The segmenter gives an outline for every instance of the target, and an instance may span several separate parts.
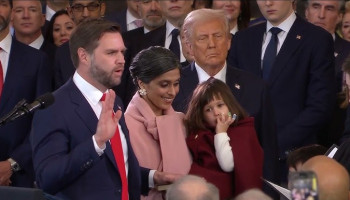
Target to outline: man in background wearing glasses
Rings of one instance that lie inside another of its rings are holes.
[[[88,19],[94,19],[101,18],[101,16],[104,16],[106,6],[104,2],[100,0],[70,0],[70,7],[68,7],[68,13],[77,26],[82,22]],[[59,47],[56,52],[54,66],[54,84],[55,89],[56,89],[63,85],[73,74],[75,70],[70,56],[69,43],[70,42],[66,42],[66,43]]]

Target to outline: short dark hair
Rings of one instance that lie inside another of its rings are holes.
[[[234,127],[238,121],[248,116],[246,112],[238,102],[232,93],[230,89],[225,83],[220,80],[214,78],[210,78],[210,79],[198,85],[194,91],[191,99],[188,106],[188,110],[185,117],[185,123],[188,133],[190,134],[200,130],[208,130],[208,128],[205,124],[203,117],[203,110],[206,105],[215,98],[223,100],[231,113],[238,115],[233,125]]]
[[[120,33],[120,27],[116,24],[112,22],[106,20],[100,19],[90,19],[83,22],[77,26],[73,32],[69,41],[70,53],[73,64],[77,69],[79,62],[79,58],[77,52],[78,48],[84,48],[90,55],[96,49],[99,43],[99,39],[102,37],[104,33]]]
[[[287,165],[288,167],[292,167],[296,169],[296,165],[299,163],[303,164],[304,163],[311,158],[318,155],[323,155],[327,152],[327,148],[321,145],[316,144],[312,144],[307,146],[301,147],[289,153],[287,159]]]
[[[138,87],[138,79],[145,83],[150,83],[154,79],[159,76],[165,73],[174,69],[180,69],[181,65],[178,59],[173,52],[163,47],[157,46],[153,46],[145,49],[138,53],[134,58],[129,68],[131,76],[132,76],[134,84]]]
[[[75,0],[69,0],[69,4],[72,5]],[[96,0],[100,3],[101,3],[106,0]]]

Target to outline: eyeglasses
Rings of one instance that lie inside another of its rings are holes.
[[[72,10],[76,12],[83,12],[85,8],[87,8],[89,12],[90,10],[91,12],[94,11],[98,10],[98,9],[100,6],[100,4],[96,3],[91,3],[87,5],[86,6],[81,4],[76,4],[72,6],[71,7]]]

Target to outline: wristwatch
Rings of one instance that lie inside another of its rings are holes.
[[[11,166],[11,170],[14,172],[17,172],[21,170],[20,166],[19,165],[16,161],[11,158],[9,158],[8,161],[9,161]]]

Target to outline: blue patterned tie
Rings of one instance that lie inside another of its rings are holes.
[[[172,30],[171,35],[172,33],[172,38],[169,48],[177,57],[179,60],[180,58],[180,47],[178,39],[177,39],[179,35],[179,30],[175,28],[175,29]]]
[[[268,79],[269,75],[274,63],[276,55],[277,55],[278,33],[280,33],[282,31],[281,29],[276,27],[272,27],[269,31],[272,33],[271,38],[269,43],[266,48],[263,60],[263,79],[266,80]]]

